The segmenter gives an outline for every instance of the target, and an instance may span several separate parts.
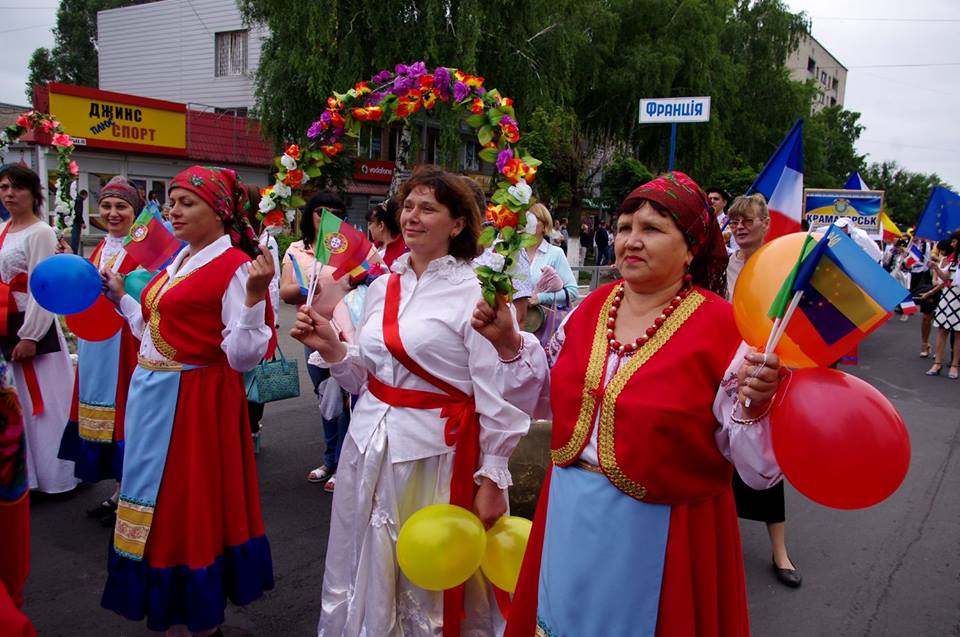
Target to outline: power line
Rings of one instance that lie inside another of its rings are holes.
[[[847,67],[853,69],[880,68],[915,68],[938,67],[947,67],[960,66],[960,62],[952,62],[948,63],[926,63],[904,64],[889,64],[867,65],[855,65]]]
[[[930,18],[887,18],[865,17],[813,17],[812,20],[837,21],[853,21],[892,22],[907,22],[930,23],[956,22],[960,22],[960,18],[946,18],[942,19]]]
[[[11,29],[4,30],[0,30],[0,34],[6,33],[10,33],[27,30],[41,28],[53,28],[53,25],[46,24],[42,25],[36,25]]]

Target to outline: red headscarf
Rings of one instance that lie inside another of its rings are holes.
[[[645,200],[653,202],[670,213],[677,226],[684,236],[694,256],[689,271],[695,284],[710,290],[721,296],[726,296],[726,270],[728,257],[720,226],[715,218],[715,214],[701,188],[688,176],[682,172],[674,171],[640,186],[630,193],[617,209],[617,215],[634,213]]]
[[[249,204],[247,192],[235,170],[224,168],[194,165],[179,173],[170,181],[168,192],[176,188],[180,188],[190,191],[212,208],[214,212],[224,223],[233,245],[239,248],[254,258],[260,254],[255,234],[246,217],[245,211]]]

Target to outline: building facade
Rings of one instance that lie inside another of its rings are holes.
[[[99,85],[101,89],[187,104],[192,109],[245,115],[254,102],[254,75],[259,63],[262,42],[268,33],[267,29],[244,25],[235,0],[163,0],[154,2],[98,12]]]
[[[817,84],[818,93],[814,100],[814,111],[818,111],[826,107],[835,106],[843,106],[847,73],[847,69],[820,43],[809,33],[802,37],[798,46],[788,58],[786,63],[791,79],[801,82],[812,80]]]

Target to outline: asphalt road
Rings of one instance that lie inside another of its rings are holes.
[[[960,382],[923,376],[929,362],[917,357],[919,321],[915,316],[908,322],[890,321],[861,347],[861,366],[852,371],[881,390],[901,411],[912,436],[912,464],[901,490],[882,504],[860,512],[825,509],[787,488],[787,537],[791,555],[805,577],[803,587],[794,591],[777,583],[770,569],[770,549],[762,523],[741,522],[753,634],[760,637],[869,636],[960,636],[960,386]],[[247,608],[228,607],[225,636],[314,636],[318,613],[331,500],[321,487],[305,481],[306,472],[320,463],[322,440],[317,408],[309,390],[301,398],[267,405],[258,464],[265,521],[273,552],[276,588]],[[157,635],[99,607],[110,532],[84,517],[84,511],[111,493],[112,485],[85,486],[66,498],[35,499],[32,508],[32,570],[26,592],[25,609],[42,637],[130,636]],[[302,389],[309,387],[299,348],[287,337],[282,342],[288,354],[301,360]],[[284,310],[283,325],[290,326],[289,307]]]

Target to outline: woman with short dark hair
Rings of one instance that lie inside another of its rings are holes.
[[[320,633],[327,636],[386,635],[436,635],[445,630],[470,635],[498,635],[503,626],[491,587],[479,573],[465,584],[465,609],[459,589],[444,593],[424,590],[399,573],[395,556],[397,535],[407,518],[426,505],[448,502],[474,510],[488,527],[507,511],[505,489],[512,483],[506,462],[530,423],[528,416],[505,401],[491,383],[497,356],[493,347],[469,326],[472,309],[482,295],[471,261],[479,254],[480,213],[474,196],[461,177],[433,169],[415,173],[400,191],[400,228],[410,251],[396,259],[391,275],[378,277],[369,288],[353,345],[342,344],[329,322],[310,308],[301,308],[292,335],[317,351],[330,364],[333,377],[349,392],[359,394],[340,462],[324,579]]]
[[[399,224],[399,205],[394,198],[389,198],[371,208],[367,215],[366,219],[370,236],[383,260],[385,270],[389,271],[390,267],[397,257],[407,252],[407,247],[403,240]]]
[[[38,304],[29,288],[28,281],[37,264],[55,253],[57,244],[56,232],[41,218],[43,199],[40,177],[33,171],[22,165],[11,165],[0,171],[0,199],[12,216],[0,229],[0,296],[7,299],[0,319],[5,333],[0,339],[4,356],[9,362],[23,409],[29,482],[30,488],[49,493],[65,492],[74,488],[78,481],[74,476],[74,462],[58,459],[58,452],[70,411],[74,372],[57,318]]]

